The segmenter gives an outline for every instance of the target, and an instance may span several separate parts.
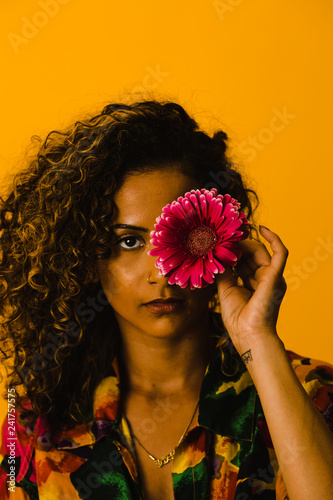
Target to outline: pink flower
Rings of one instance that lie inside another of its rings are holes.
[[[239,212],[240,203],[228,194],[218,196],[216,189],[207,190],[203,189],[189,191],[184,195],[162,209],[162,215],[156,219],[155,230],[151,232],[151,243],[157,247],[149,251],[149,255],[158,257],[155,264],[161,275],[168,277],[168,284],[176,284],[183,288],[190,284],[191,289],[204,287],[213,282],[216,274],[225,272],[224,264],[235,266],[242,253],[237,242],[244,239],[249,235],[248,222],[243,212]]]

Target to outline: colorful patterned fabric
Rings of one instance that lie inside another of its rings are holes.
[[[202,385],[199,406],[199,416],[193,423],[181,445],[177,449],[172,465],[172,475],[175,500],[234,500],[256,499],[261,500],[288,499],[256,389],[245,366],[239,358],[239,369],[233,377],[226,377],[221,370],[221,353],[217,349],[207,370]],[[7,420],[3,424],[3,443],[0,452],[0,499],[18,499],[17,492],[21,491],[23,499],[58,500],[111,500],[143,500],[133,452],[131,448],[129,430],[119,411],[120,406],[119,375],[117,361],[113,360],[113,374],[102,380],[95,390],[94,401],[94,418],[91,422],[60,433],[54,432],[43,418],[39,418],[33,428],[24,428],[16,420],[16,493],[10,493],[7,482],[8,478],[10,453]],[[289,358],[299,379],[329,426],[333,431],[333,365],[302,357],[289,351]]]

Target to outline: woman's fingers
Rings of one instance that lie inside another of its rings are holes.
[[[245,287],[252,291],[254,291],[256,287],[257,280],[254,273],[253,269],[248,265],[246,261],[243,261],[238,263],[235,269],[237,273],[237,274],[241,279]]]
[[[254,274],[260,267],[270,266],[282,275],[286,262],[288,254],[288,251],[277,234],[262,226],[260,226],[260,231],[262,235],[270,244],[272,252],[272,256],[269,252],[264,244],[256,240],[251,240],[247,239],[238,243],[242,251],[242,256],[237,265],[236,269],[244,273],[244,277],[250,276],[250,270]]]
[[[246,262],[249,268],[254,272],[255,272],[257,268],[263,265],[270,265],[271,256],[266,247],[263,243],[256,240],[251,240],[247,239],[239,242],[239,245],[242,251],[242,256],[239,262],[241,263]]]
[[[270,244],[272,256],[266,247],[263,243],[256,240],[244,240],[239,243],[243,253],[235,268],[238,275],[247,289],[253,292],[260,286],[260,294],[269,294],[275,288],[286,290],[285,280],[283,278],[283,273],[288,255],[288,251],[277,234],[261,226],[260,231],[262,235]],[[233,286],[237,284],[235,276],[233,276],[231,269],[227,269],[223,276],[223,287]]]
[[[217,277],[217,282],[223,320],[232,338],[237,342],[237,336],[241,337],[246,332],[255,332],[265,328],[275,329],[280,305],[286,290],[286,284],[282,274],[287,260],[288,252],[279,237],[268,229],[262,228],[260,232],[270,245],[272,253],[271,256],[264,244],[255,240],[242,241],[240,246],[244,252],[235,269],[238,276],[242,279],[244,286],[240,286],[230,267],[226,266],[225,272]]]
[[[255,291],[258,281],[258,275],[257,270],[269,265],[271,261],[271,257],[267,249],[263,243],[256,240],[247,240],[239,241],[239,245],[242,251],[242,256],[236,265],[235,269],[245,286],[251,290]]]
[[[260,281],[270,282],[271,287],[287,288],[282,276],[288,255],[288,251],[277,234],[262,226],[261,233],[270,244],[272,252],[272,257],[264,244],[255,240],[245,240],[239,243],[243,252],[242,256],[235,268],[245,287],[252,291],[256,290]]]
[[[286,263],[289,252],[277,234],[271,231],[267,227],[260,226],[260,231],[263,236],[270,244],[272,250],[272,254],[271,258],[270,267],[276,271],[277,275],[282,276]]]
[[[286,290],[286,284],[283,277],[283,273],[288,255],[288,251],[277,234],[261,226],[260,231],[263,236],[270,244],[272,254],[269,265],[263,266],[257,270],[258,280],[255,296],[255,300],[262,304],[273,302],[268,309],[271,310],[271,306],[277,311]]]

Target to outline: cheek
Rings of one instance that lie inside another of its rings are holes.
[[[108,299],[110,304],[127,299],[132,295],[134,289],[138,290],[140,281],[139,265],[130,267],[129,266],[121,265],[116,262],[107,262],[99,265],[99,276],[101,284]]]

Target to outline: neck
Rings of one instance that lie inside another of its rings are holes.
[[[132,393],[148,398],[164,397],[184,394],[198,397],[203,377],[208,364],[215,348],[215,339],[209,335],[208,321],[204,328],[202,326],[187,334],[176,338],[157,338],[140,335],[136,332],[129,330],[122,332],[121,363],[123,389],[128,394]]]

